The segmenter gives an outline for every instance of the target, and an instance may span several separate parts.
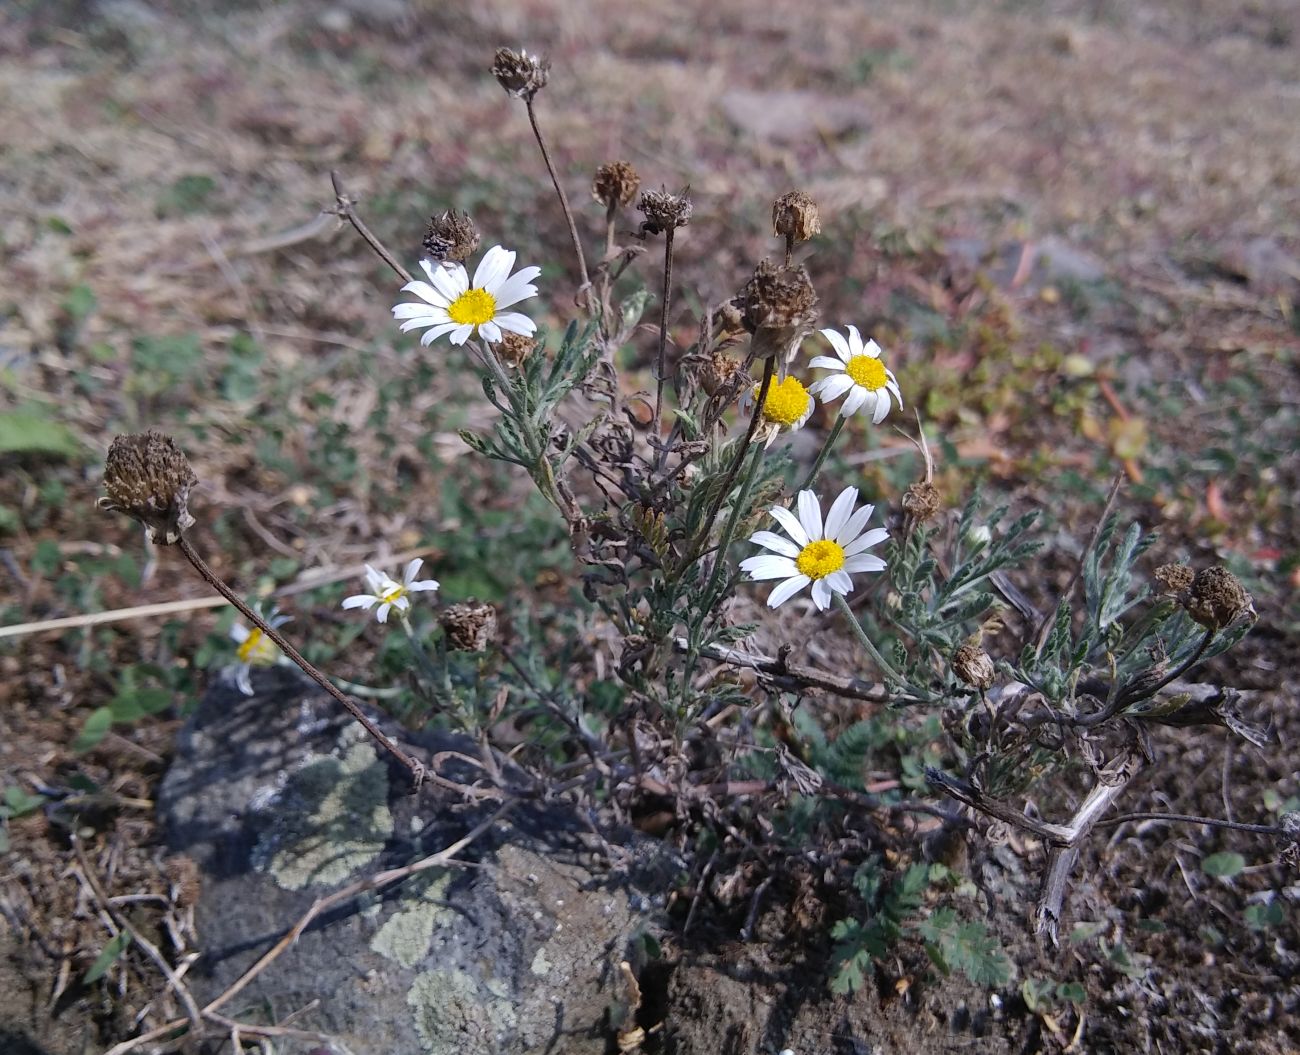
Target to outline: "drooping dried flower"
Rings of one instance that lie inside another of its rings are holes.
[[[1253,614],[1253,603],[1250,595],[1235,576],[1225,568],[1216,566],[1202,570],[1196,575],[1191,585],[1184,605],[1191,618],[1208,629],[1217,630],[1224,628],[1240,615],[1249,612]]]
[[[114,440],[107,455],[104,473],[104,484],[107,495],[96,502],[100,509],[124,513],[144,525],[149,542],[165,545],[175,544],[195,522],[188,510],[188,494],[198,480],[188,461],[173,439],[155,428],[143,434],[118,435]]]
[[[450,261],[455,262],[463,261],[476,251],[481,241],[481,235],[468,213],[448,209],[439,216],[432,216],[422,245],[429,257],[438,262]]]
[[[933,518],[940,510],[942,503],[940,492],[931,481],[916,481],[907,488],[902,500],[902,508],[910,520],[915,523],[923,523]]]
[[[986,690],[992,685],[995,677],[995,669],[992,659],[977,641],[968,640],[955,651],[952,662],[954,671],[962,682],[981,691]]]
[[[641,228],[643,234],[656,235],[689,224],[693,211],[693,205],[689,196],[689,186],[677,194],[672,194],[665,189],[643,192],[636,208],[646,216]]]
[[[743,324],[752,335],[764,327],[782,328],[797,325],[808,327],[816,317],[813,309],[817,302],[817,295],[806,270],[802,265],[786,267],[765,260],[760,262],[738,298]]]
[[[625,161],[615,161],[601,165],[597,170],[593,179],[592,188],[593,197],[608,208],[612,208],[616,205],[629,206],[635,198],[640,186],[640,178],[632,164]]]
[[[741,362],[719,350],[714,350],[699,369],[700,384],[709,397],[729,392],[732,387],[737,385],[741,371]]]
[[[448,648],[454,651],[485,652],[497,638],[497,616],[494,607],[488,604],[469,602],[452,605],[443,613],[441,621],[446,636]]]
[[[500,341],[492,345],[494,350],[503,363],[513,368],[519,368],[529,357],[536,347],[537,343],[535,339],[519,333],[505,332]]]
[[[504,47],[498,49],[495,54],[492,69],[493,74],[504,89],[513,96],[530,101],[548,82],[550,67],[549,60],[531,55],[525,50],[516,51]]]
[[[779,237],[784,237],[793,244],[805,241],[821,232],[821,224],[817,205],[809,195],[802,191],[795,190],[783,194],[774,201],[772,211],[773,235]]]

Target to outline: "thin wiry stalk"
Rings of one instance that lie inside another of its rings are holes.
[[[873,644],[849,606],[844,596],[837,592],[833,592],[833,599],[848,623],[856,639],[868,655],[887,676],[902,685],[907,685],[906,680],[883,656]]]
[[[841,415],[836,418],[834,426],[824,442],[814,463],[803,483],[799,489],[804,490],[809,489],[814,482],[829,453],[844,427],[846,420],[845,416]]]
[[[396,259],[393,255],[368,228],[361,220],[355,209],[355,201],[343,187],[337,171],[331,171],[330,176],[336,198],[336,213],[347,219],[380,258],[406,283],[412,282],[413,276]]]
[[[207,584],[218,592],[279,648],[284,655],[296,664],[324,690],[347,709],[372,737],[410,771],[417,787],[423,782],[426,768],[386,736],[364,713],[361,709],[329,680],[326,676],[307,660],[265,619],[256,612],[211,570],[186,537],[182,535],[178,544],[181,551]]]
[[[654,413],[652,420],[652,433],[655,440],[659,439],[662,408],[662,401],[666,370],[666,335],[669,307],[673,258],[674,229],[669,226],[665,233],[665,254],[658,347],[656,369],[656,395]],[[661,469],[667,456],[668,444],[662,444],[659,448],[656,458],[656,469]]]
[[[525,102],[530,123],[546,166],[559,200],[567,224],[579,267],[581,283],[580,294],[590,310],[589,279],[584,254],[574,218],[565,193],[561,185],[536,117],[534,100],[526,97]]]

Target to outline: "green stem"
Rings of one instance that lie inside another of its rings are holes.
[[[765,451],[763,445],[752,445],[753,449],[750,464],[733,505],[723,532],[719,540],[713,567],[703,595],[704,600],[700,610],[706,617],[715,602],[714,592],[726,563],[727,554],[739,522],[747,507]]]
[[[845,618],[858,642],[885,675],[901,685],[907,685],[906,680],[883,656],[871,641],[851,609],[843,594],[833,593],[834,602]]]
[[[809,489],[813,484],[829,453],[844,427],[847,419],[844,415],[839,415],[836,420],[832,429],[825,440],[813,465],[799,490]]]

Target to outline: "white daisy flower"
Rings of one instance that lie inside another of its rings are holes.
[[[258,627],[249,628],[240,623],[231,625],[230,636],[237,644],[236,654],[238,661],[229,671],[237,688],[245,695],[252,696],[254,692],[251,683],[251,668],[272,666],[281,661],[282,655],[277,645]],[[290,621],[292,617],[280,614],[273,608],[266,618],[269,625],[276,629]]]
[[[540,274],[540,267],[526,267],[511,275],[517,253],[495,246],[488,250],[478,265],[471,285],[466,269],[460,264],[438,264],[426,259],[420,262],[430,281],[415,280],[404,286],[402,291],[414,293],[421,302],[398,303],[392,310],[395,318],[405,320],[400,327],[403,332],[428,327],[420,342],[426,346],[441,336],[449,334],[452,345],[462,345],[475,333],[490,342],[499,342],[505,330],[530,337],[536,330],[535,323],[524,314],[502,310],[537,294],[537,288],[530,283]]]
[[[882,571],[887,566],[884,560],[865,551],[890,537],[886,528],[863,530],[874,509],[872,504],[853,512],[858,496],[857,487],[848,487],[838,495],[827,514],[824,523],[818,499],[811,490],[800,491],[797,500],[798,517],[781,506],[770,510],[790,538],[767,531],[756,532],[749,541],[774,552],[753,556],[741,562],[740,568],[748,573],[751,581],[781,579],[768,598],[768,606],[776,608],[811,583],[813,601],[819,610],[828,609],[833,592],[846,595],[853,589],[851,573]]]
[[[755,441],[761,440],[769,447],[781,431],[793,431],[802,427],[811,417],[816,405],[811,390],[791,375],[779,380],[773,378],[769,385],[758,427],[755,432]],[[751,391],[742,394],[740,401],[740,412],[749,417],[762,386],[757,384]]]
[[[890,394],[902,408],[901,394],[895,377],[880,360],[881,349],[873,339],[864,343],[857,328],[849,325],[847,339],[835,330],[823,329],[821,333],[831,344],[838,358],[818,356],[811,360],[811,366],[834,370],[836,374],[813,383],[808,390],[828,402],[848,392],[840,411],[841,416],[849,417],[861,409],[877,424],[884,420],[890,409]]]
[[[365,568],[365,580],[369,593],[354,595],[345,598],[341,604],[344,609],[361,608],[368,610],[377,605],[376,617],[378,622],[386,623],[390,610],[395,608],[400,613],[405,613],[410,607],[409,593],[437,590],[440,584],[434,580],[417,581],[415,577],[423,563],[422,558],[415,558],[406,565],[402,582],[398,582],[367,564]]]

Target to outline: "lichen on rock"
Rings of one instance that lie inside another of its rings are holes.
[[[407,1002],[413,1010],[416,1031],[428,1055],[459,1055],[469,1051],[486,1053],[500,1051],[501,1037],[513,1031],[517,1020],[516,1012],[500,983],[481,984],[463,970],[428,972],[418,975],[408,993]]]
[[[445,906],[444,901],[451,876],[446,872],[442,872],[428,880],[418,876],[415,882],[424,882],[423,889],[410,891],[410,902],[393,914],[382,926],[371,941],[370,948],[375,952],[408,968],[413,968],[430,953],[435,929],[449,919],[455,919],[455,914]]]

